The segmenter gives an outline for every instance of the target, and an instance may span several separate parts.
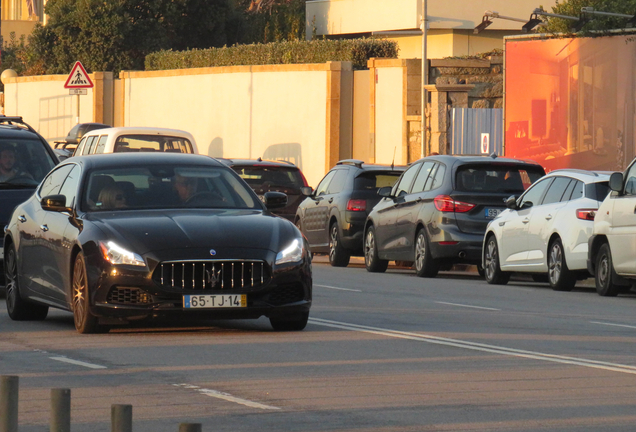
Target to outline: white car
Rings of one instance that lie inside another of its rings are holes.
[[[188,132],[182,130],[150,127],[114,127],[94,130],[86,133],[81,140],[72,156],[125,152],[166,152],[198,154],[198,148],[192,135]]]
[[[595,278],[597,293],[602,296],[615,296],[622,291],[628,291],[636,279],[636,158],[624,173],[613,173],[610,178],[609,184],[611,192],[601,205],[594,222],[594,230],[589,242],[588,270]]]
[[[517,199],[513,196],[506,200],[507,209],[488,225],[484,239],[482,257],[485,279],[492,284],[504,284],[508,282],[511,272],[532,273],[534,281],[547,281],[554,290],[563,291],[572,290],[578,279],[586,279],[589,275],[587,269],[588,241],[593,232],[594,218],[600,204],[609,192],[609,173],[569,169],[553,171],[536,182]]]

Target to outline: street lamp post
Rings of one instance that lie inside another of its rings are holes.
[[[427,0],[422,0],[421,31],[422,29],[422,69],[421,76],[422,74],[421,101],[421,156],[423,157],[427,155],[426,147],[427,139],[426,117],[427,99],[427,91],[425,87],[428,83],[427,46]]]

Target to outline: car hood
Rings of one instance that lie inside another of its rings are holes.
[[[0,189],[0,202],[2,203],[0,206],[0,230],[4,228],[8,224],[14,209],[20,204],[29,199],[34,193],[35,189],[36,188],[20,189]]]
[[[154,210],[109,212],[89,214],[84,220],[95,224],[105,235],[104,239],[109,239],[142,255],[147,253],[173,249],[213,249],[219,252],[218,258],[222,258],[225,250],[240,248],[245,249],[260,249],[277,251],[280,247],[282,237],[291,237],[294,227],[289,221],[266,214],[259,210],[200,210],[190,209],[186,211],[180,210]]]

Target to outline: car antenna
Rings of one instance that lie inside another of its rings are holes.
[[[496,159],[497,157],[497,156],[496,152],[494,152],[490,154],[490,156],[492,159]]]
[[[394,148],[394,152],[393,159],[391,165],[391,169],[394,170],[395,152],[396,154],[396,145]]]
[[[260,162],[262,161],[262,158],[260,157],[258,157],[257,161]]]

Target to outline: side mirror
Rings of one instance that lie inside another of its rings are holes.
[[[264,194],[263,201],[266,207],[271,210],[272,209],[281,208],[287,205],[288,198],[285,193],[271,191]]]
[[[612,191],[621,192],[623,187],[623,177],[622,173],[618,172],[616,172],[611,174],[609,181],[609,186]]]
[[[515,210],[517,209],[517,198],[513,195],[504,200],[504,201],[507,208]]]
[[[313,190],[312,188],[308,186],[305,186],[300,188],[301,194],[305,196],[310,196],[313,194]]]
[[[61,212],[69,212],[73,210],[66,206],[66,199],[65,195],[49,195],[41,199],[41,205],[42,209],[46,211]]]
[[[392,187],[386,186],[378,189],[377,194],[383,197],[391,197],[391,193]]]

